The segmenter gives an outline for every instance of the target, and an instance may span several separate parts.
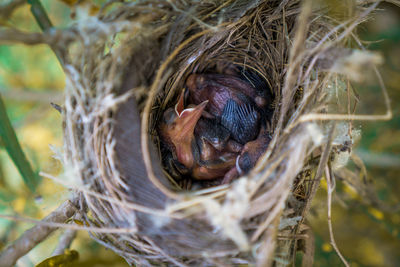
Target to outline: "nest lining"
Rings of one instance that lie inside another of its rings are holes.
[[[65,58],[65,68],[68,80],[65,107],[65,159],[66,177],[74,177],[74,184],[83,185],[76,190],[81,197],[82,216],[87,224],[110,229],[108,233],[90,233],[98,242],[114,250],[132,264],[147,265],[163,263],[183,266],[193,264],[212,265],[248,263],[266,264],[275,261],[289,260],[295,251],[296,235],[304,230],[300,227],[326,164],[332,160],[329,156],[333,140],[337,140],[335,146],[351,146],[353,141],[349,131],[334,131],[329,123],[299,123],[301,116],[310,113],[329,113],[335,108],[328,105],[330,93],[326,89],[336,81],[345,79],[317,69],[328,69],[338,61],[321,60],[332,47],[343,42],[351,26],[359,23],[366,13],[362,8],[348,28],[339,27],[323,15],[322,9],[312,11],[310,1],[301,6],[299,1],[235,2],[218,3],[207,2],[193,8],[181,3],[148,2],[116,4],[110,10],[104,9],[97,18],[88,18],[93,24],[78,24],[77,31],[82,46],[71,47],[71,58]],[[267,151],[252,171],[229,186],[219,186],[192,192],[182,192],[168,179],[159,164],[159,158],[148,138],[149,134],[155,136],[156,123],[165,108],[173,103],[187,76],[193,72],[202,72],[211,68],[223,68],[225,64],[235,64],[251,68],[267,80],[276,98],[276,108],[271,120],[273,138]],[[350,130],[352,126],[347,123],[338,128]],[[142,116],[142,126],[138,124]]]

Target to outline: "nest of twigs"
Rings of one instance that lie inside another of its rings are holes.
[[[303,224],[323,172],[331,173],[343,166],[350,154],[355,132],[350,121],[334,125],[328,114],[346,114],[332,119],[351,119],[352,110],[338,98],[353,98],[347,78],[359,79],[359,66],[376,61],[376,57],[366,52],[355,52],[345,47],[350,37],[357,41],[354,29],[375,6],[352,4],[343,16],[336,16],[324,2],[293,1],[166,1],[144,1],[132,3],[110,1],[95,15],[80,21],[60,37],[70,44],[69,50],[61,54],[67,76],[66,98],[64,108],[65,152],[64,157],[65,177],[69,179],[80,199],[81,215],[87,225],[103,229],[91,232],[94,239],[124,257],[128,263],[138,265],[166,264],[177,265],[219,265],[289,263],[298,249],[306,250],[307,259],[312,258],[312,251],[306,247],[308,228]],[[195,191],[162,168],[157,125],[164,110],[174,104],[189,74],[206,72],[211,69],[217,71],[233,65],[256,72],[268,85],[274,98],[270,107],[273,112],[269,121],[271,138],[268,148],[251,171],[228,185],[208,184]]]

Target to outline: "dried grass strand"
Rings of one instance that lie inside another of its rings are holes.
[[[173,214],[164,210],[160,210],[148,207],[130,202],[124,202],[117,199],[105,196],[99,193],[94,192],[86,189],[81,186],[74,186],[58,178],[43,172],[38,173],[44,177],[61,184],[64,186],[97,198],[97,199],[101,199],[113,204],[115,204],[127,209],[139,211],[139,212],[151,214],[163,217],[169,217],[178,219],[183,218],[177,214]]]
[[[55,228],[59,228],[77,230],[81,230],[89,232],[102,233],[130,233],[135,232],[137,231],[136,227],[131,227],[123,228],[119,227],[115,228],[107,227],[94,227],[82,226],[64,223],[48,222],[43,220],[30,218],[21,216],[12,215],[0,214],[0,218],[6,219],[14,221],[18,221],[30,223],[34,223],[35,225],[40,226]]]
[[[332,221],[331,211],[332,199],[332,193],[334,190],[333,181],[331,178],[329,166],[327,165],[325,168],[325,175],[327,182],[327,202],[328,212],[327,210],[328,220],[329,234],[330,236],[331,244],[343,263],[346,267],[350,267],[349,263],[346,260],[341,253],[335,241],[333,232]]]

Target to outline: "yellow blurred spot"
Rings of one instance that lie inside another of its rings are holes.
[[[325,179],[321,179],[321,181],[320,186],[326,190],[327,190],[327,183]]]
[[[19,213],[23,213],[26,205],[26,198],[24,197],[20,197],[16,199],[13,203],[13,208],[15,212]]]
[[[351,17],[354,12],[355,6],[355,1],[351,0],[325,0],[322,2],[328,6],[328,12],[329,16],[341,21],[342,21]]]
[[[345,185],[343,189],[345,193],[346,192],[351,198],[356,199],[358,196],[358,194],[356,190],[352,187],[346,184]]]
[[[73,219],[74,223],[80,226],[84,226],[84,223],[82,221],[74,219],[74,221]]]
[[[374,208],[368,208],[369,213],[376,218],[376,219],[381,220],[385,217],[384,216],[383,212],[380,211]]]
[[[37,68],[33,68],[26,71],[24,71],[22,77],[21,77],[26,85],[29,85],[30,88],[43,88],[44,84],[45,86],[46,77],[46,73],[41,69]]]
[[[368,262],[370,267],[371,266],[384,266],[384,258],[381,251],[380,250],[379,246],[375,243],[376,241],[365,238],[360,241],[358,246],[357,249],[358,250],[360,255],[363,255],[365,261],[363,262]]]
[[[99,11],[100,9],[101,8],[95,5],[91,5],[90,7],[89,14],[92,16],[98,15],[97,14]]]
[[[59,141],[54,137],[53,133],[49,129],[38,123],[34,123],[26,126],[22,128],[21,132],[22,136],[22,141],[27,145],[33,149],[40,153],[43,152],[48,152],[50,151],[49,146],[49,144],[52,144],[61,145]]]
[[[324,243],[322,246],[322,250],[325,252],[331,252],[333,250],[332,246],[328,243]]]

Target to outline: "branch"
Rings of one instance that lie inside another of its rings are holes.
[[[72,242],[75,238],[77,234],[77,231],[72,229],[66,229],[59,239],[59,242],[55,250],[53,251],[52,256],[60,255],[64,253],[65,249],[68,249],[71,245]]]
[[[53,26],[43,6],[39,0],[28,0],[28,2],[31,6],[31,12],[35,18],[36,21],[41,29],[44,31],[48,30],[53,27]]]
[[[26,0],[10,0],[9,2],[0,5],[0,17],[5,20],[9,18],[15,10],[16,9],[21,6],[25,4],[26,4]]]
[[[16,29],[5,29],[0,31],[0,43],[21,43],[29,45],[46,44],[50,45],[51,47],[56,46],[61,44],[67,46],[65,45],[74,40],[75,36],[71,31],[52,29],[43,33],[35,33],[23,32]]]
[[[23,233],[14,243],[6,247],[0,254],[0,265],[5,267],[10,266],[14,266],[17,260],[26,254],[37,245],[47,238],[51,233],[57,229],[57,227],[53,227],[40,225],[36,225]],[[53,212],[42,220],[46,222],[63,223],[73,216],[76,210],[76,200],[67,200]]]

